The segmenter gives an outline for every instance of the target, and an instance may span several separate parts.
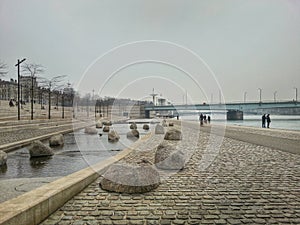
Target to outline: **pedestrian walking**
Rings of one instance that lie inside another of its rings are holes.
[[[207,123],[207,118],[205,114],[203,117],[204,122]]]
[[[262,128],[263,128],[267,127],[265,126],[266,122],[266,114],[263,114],[262,119]]]
[[[208,114],[208,118],[207,119],[209,124],[210,124],[211,118]]]
[[[200,122],[200,126],[203,126],[203,117],[204,119],[202,112],[199,117]]]
[[[266,117],[267,124],[267,128],[269,128],[271,122],[270,115],[269,113]]]

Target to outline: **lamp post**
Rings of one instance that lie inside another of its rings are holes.
[[[298,96],[298,91],[297,87],[294,87],[295,91],[295,100],[297,104]]]
[[[259,103],[263,102],[262,101],[262,88],[258,88],[259,92]]]
[[[24,58],[21,60],[18,59],[18,61],[16,65],[14,66],[17,66],[18,74],[18,120],[20,120],[20,64],[26,60],[26,58]]]
[[[247,93],[245,90],[244,95],[244,103],[246,103],[246,99]]]
[[[276,98],[277,92],[276,90],[274,93],[274,102],[276,102]]]

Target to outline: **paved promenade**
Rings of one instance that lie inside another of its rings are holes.
[[[98,187],[101,177],[74,197],[42,223],[43,225],[56,224],[161,224],[300,224],[300,149],[293,154],[295,142],[299,144],[300,132],[290,132],[266,130],[251,128],[232,127],[228,128],[223,139],[216,134],[210,134],[207,127],[203,128],[199,134],[192,126],[185,126],[183,142],[173,144],[190,153],[190,159],[184,169],[165,178],[157,189],[145,194],[122,194],[105,191]],[[162,136],[156,135],[138,149],[121,160],[131,164],[138,164],[142,159],[146,159],[153,163],[154,153],[154,147],[161,142]],[[276,139],[287,142],[290,150],[286,151],[278,150],[274,145]],[[211,140],[222,140],[220,147],[211,144]],[[256,144],[248,142],[253,140]]]

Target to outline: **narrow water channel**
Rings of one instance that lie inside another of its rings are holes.
[[[98,135],[93,135],[85,134],[83,129],[64,135],[64,139],[65,143],[63,147],[53,149],[55,153],[52,157],[46,157],[31,159],[27,147],[18,149],[8,154],[7,167],[2,168],[0,171],[0,180],[15,178],[51,177],[65,176],[108,158],[116,154],[120,151],[130,146],[134,141],[127,139],[126,134],[130,129],[128,124],[115,124],[111,127],[117,131],[120,137],[119,141],[115,143],[108,142],[107,133],[103,133],[102,129],[98,129]],[[143,124],[138,124],[138,129],[140,133],[140,137],[149,132],[142,129]],[[150,131],[155,125],[150,124]],[[48,144],[48,139],[43,142]]]

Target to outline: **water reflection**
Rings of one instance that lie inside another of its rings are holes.
[[[3,164],[5,165],[0,166],[0,173],[6,173],[7,169],[7,164]]]
[[[51,156],[44,156],[46,157],[42,157],[30,158],[30,166],[34,169],[39,169],[43,167],[47,164],[47,160],[48,161],[53,157]]]
[[[130,130],[128,124],[117,124],[112,127],[117,131],[120,137],[119,142],[114,143],[108,142],[107,133],[103,133],[100,128],[97,133],[101,133],[104,135],[90,135],[84,134],[84,130],[79,130],[69,134],[64,135],[64,147],[57,147],[53,148],[55,154],[50,157],[34,158],[30,159],[29,150],[25,147],[12,152],[8,153],[7,168],[0,169],[0,179],[36,177],[47,177],[64,176],[70,174],[86,167],[102,161],[103,160],[119,153],[119,151],[129,146],[134,142],[126,138],[126,133]],[[148,131],[144,131],[142,128],[142,123],[137,126],[141,136],[145,135]],[[42,143],[49,145],[48,140],[47,140]]]

